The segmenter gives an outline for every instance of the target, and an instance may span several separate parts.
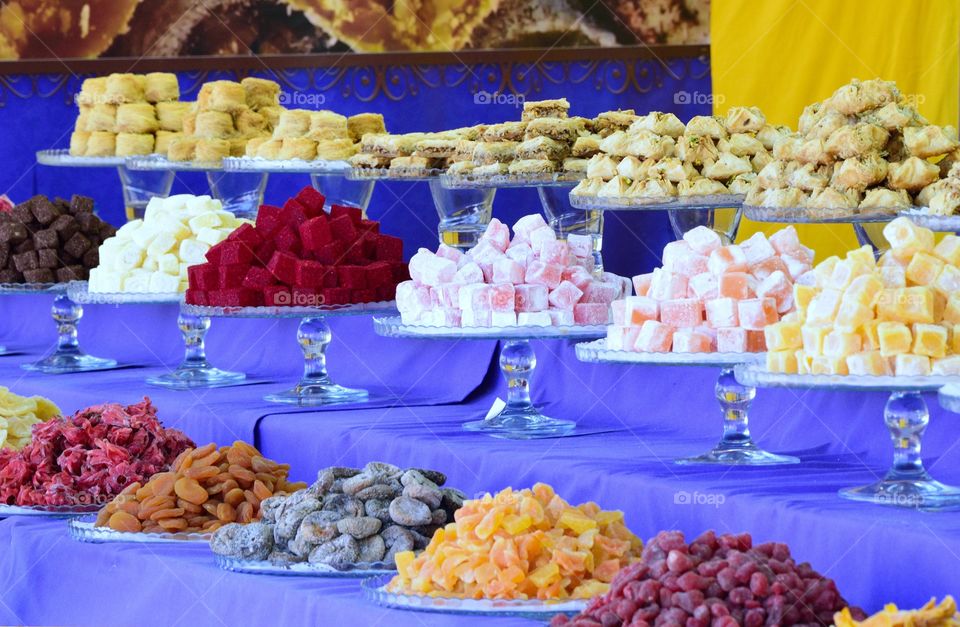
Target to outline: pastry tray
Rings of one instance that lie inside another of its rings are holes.
[[[402,169],[388,168],[363,168],[353,167],[348,170],[346,175],[348,179],[357,181],[372,180],[424,181],[436,180],[444,170],[436,168],[406,168]]]
[[[50,150],[36,151],[36,157],[38,164],[47,166],[70,167],[119,167],[125,165],[127,158],[115,156],[95,157],[77,156],[71,155],[67,149],[54,149]]]
[[[221,555],[215,555],[217,565],[223,570],[240,573],[297,577],[340,578],[359,578],[393,573],[397,570],[393,565],[385,562],[371,563],[347,564],[337,567],[325,564],[320,564],[305,562],[297,562],[287,563],[262,560],[247,560]]]
[[[584,178],[584,174],[575,172],[553,172],[538,174],[501,174],[493,175],[453,174],[445,173],[440,176],[442,186],[449,189],[519,188],[534,187],[573,186]]]
[[[350,169],[349,163],[342,160],[321,160],[307,161],[300,159],[281,160],[277,159],[266,159],[258,157],[228,157],[223,160],[222,169],[227,172],[269,173],[274,172],[329,174],[346,174]]]
[[[746,195],[730,194],[720,194],[653,198],[635,197],[611,197],[576,195],[571,193],[570,202],[573,207],[590,210],[621,210],[644,211],[677,210],[707,210],[740,207]]]
[[[888,222],[905,210],[902,208],[821,208],[799,207],[767,207],[743,205],[744,216],[751,220],[761,222],[824,223],[877,223]]]

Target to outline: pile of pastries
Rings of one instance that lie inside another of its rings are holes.
[[[278,121],[271,135],[250,139],[246,145],[245,156],[276,160],[297,159],[311,161],[316,159],[329,160],[342,160],[350,158],[358,152],[360,138],[367,134],[386,133],[383,115],[363,112],[349,117],[327,110],[290,109],[281,111]]]
[[[956,185],[937,184],[960,156],[956,127],[932,125],[911,105],[893,82],[877,79],[862,81],[855,80],[835,91],[828,99],[807,106],[799,118],[798,132],[781,137],[773,147],[774,159],[759,172],[746,198],[747,205],[774,207],[806,207],[816,209],[885,209],[937,205],[942,213],[952,213],[960,203]]]
[[[762,112],[757,107],[732,107],[726,116],[695,116],[685,124],[672,113],[651,112],[644,116],[635,116],[632,111],[609,116],[606,136],[581,138],[574,147],[577,155],[590,157],[585,166],[586,178],[572,191],[574,195],[613,198],[650,199],[725,194],[745,194],[760,171],[772,161],[771,148],[790,132],[787,127],[768,125]]]
[[[70,141],[70,154],[76,156],[100,157],[141,155],[165,151],[173,139],[179,136],[183,128],[183,118],[191,106],[179,101],[180,92],[176,74],[157,72],[144,75],[130,74],[114,74],[104,77],[89,78],[84,81],[77,97],[79,112]]]

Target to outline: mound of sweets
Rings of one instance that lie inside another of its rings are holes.
[[[99,264],[98,248],[101,242],[113,236],[116,230],[94,214],[94,202],[91,198],[75,195],[68,201],[58,198],[52,201],[45,196],[39,195],[13,207],[10,211],[0,211],[0,283],[52,283],[86,279],[89,270]]]
[[[915,610],[899,610],[895,604],[887,604],[883,610],[865,619],[859,620],[855,619],[847,607],[834,616],[833,623],[836,627],[912,627],[916,626],[933,627],[960,627],[960,616],[957,612],[957,606],[953,597],[948,595],[938,605],[935,598],[931,598],[923,607]]]
[[[948,234],[938,244],[932,231],[915,225],[908,218],[897,218],[885,226],[883,233],[892,248],[876,261],[869,246],[852,251],[842,260],[833,256],[818,264],[809,280],[795,286],[796,316],[766,329],[767,369],[773,372],[830,375],[960,375],[960,237]]]
[[[256,448],[237,440],[232,445],[218,448],[215,443],[185,450],[174,460],[169,471],[154,474],[142,486],[139,481],[126,486],[118,496],[98,512],[96,523],[98,527],[108,526],[115,531],[156,533],[197,532],[209,533],[228,523],[247,523],[259,520],[261,516],[260,502],[277,494],[285,494],[306,488],[306,483],[291,483],[287,481],[289,466],[264,458]]]
[[[409,278],[404,261],[402,239],[379,233],[379,222],[363,218],[360,208],[332,205],[328,214],[324,209],[325,197],[312,187],[306,187],[280,207],[261,204],[255,225],[243,224],[205,254],[207,263],[189,266],[186,299],[189,304],[222,307],[265,306],[329,306],[393,300],[398,283]]]
[[[603,511],[593,502],[571,507],[546,484],[538,483],[531,489],[516,491],[508,488],[495,495],[467,501],[454,514],[455,521],[437,530],[423,553],[403,552],[396,555],[397,575],[388,585],[389,591],[406,594],[484,599],[583,599],[604,593],[620,570],[638,559],[642,543],[625,525],[622,511]]]
[[[443,244],[435,254],[423,248],[411,259],[409,268],[412,279],[397,286],[397,307],[405,324],[451,327],[481,327],[599,325],[609,322],[609,304],[630,290],[629,280],[607,273],[599,280],[593,276],[593,240],[588,235],[569,235],[566,241],[560,240],[539,213],[521,217],[514,226],[512,240],[508,226],[493,218],[479,243],[465,254]]]
[[[51,401],[41,396],[24,397],[11,392],[8,388],[0,386],[0,448],[16,450],[20,450],[30,442],[32,425],[47,421],[61,414],[60,409]]]
[[[837,590],[835,582],[814,571],[808,563],[797,564],[785,544],[770,542],[753,547],[750,534],[726,534],[718,536],[712,531],[705,532],[688,545],[680,531],[659,532],[643,549],[642,560],[621,570],[607,593],[593,600],[584,612],[572,618],[558,616],[553,619],[551,626],[590,627],[676,625],[707,627],[760,627],[764,625],[831,625],[834,613],[849,607]],[[849,608],[850,615],[862,620],[864,614],[859,608]]]
[[[9,505],[78,506],[103,503],[127,488],[165,469],[187,448],[193,446],[193,442],[179,430],[164,428],[157,417],[156,409],[146,397],[142,403],[125,407],[118,404],[104,404],[81,410],[71,417],[54,419],[34,426],[30,443],[18,452],[7,450],[0,451],[0,501]]]
[[[723,246],[719,234],[701,225],[683,235],[683,239],[666,245],[662,256],[664,267],[632,278],[637,295],[614,302],[612,309],[614,324],[608,328],[607,345],[609,349],[644,352],[761,352],[765,350],[764,328],[794,310],[793,283],[811,269],[814,252],[800,243],[795,228],[789,226],[768,238],[761,232],[737,245]]]

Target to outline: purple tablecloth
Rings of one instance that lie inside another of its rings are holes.
[[[569,342],[535,342],[538,360],[532,393],[550,415],[579,421],[574,437],[525,442],[498,440],[462,431],[459,423],[483,416],[495,397],[506,394],[489,342],[419,342],[377,338],[368,319],[335,320],[330,372],[347,385],[386,385],[401,394],[412,387],[420,405],[311,410],[270,405],[259,399],[265,391],[294,380],[301,365],[292,322],[214,321],[209,352],[218,366],[242,369],[271,382],[192,394],[146,388],[141,378],[177,361],[180,351],[171,308],[90,308],[80,332],[87,350],[151,367],[56,377],[22,374],[17,365],[38,353],[0,358],[0,383],[22,393],[45,393],[67,410],[106,400],[133,401],[148,392],[165,418],[198,440],[226,441],[237,436],[256,441],[267,456],[291,463],[294,478],[309,480],[319,467],[335,464],[361,465],[375,459],[442,469],[453,484],[471,493],[549,482],[570,501],[595,500],[605,507],[624,509],[629,526],[646,539],[660,529],[750,531],[757,540],[788,541],[795,555],[836,580],[847,598],[873,612],[890,600],[910,607],[960,588],[960,514],[930,514],[851,503],[837,498],[836,489],[874,481],[890,464],[890,439],[881,419],[885,395],[796,390],[760,390],[752,414],[752,430],[759,444],[769,450],[801,456],[801,465],[775,468],[678,467],[670,460],[707,450],[719,435],[720,417],[713,391],[716,369],[600,366],[577,363]],[[7,548],[0,561],[0,623],[103,625],[244,624],[322,624],[513,625],[524,621],[447,618],[382,610],[363,601],[356,581],[331,582],[231,574],[217,570],[204,547],[85,545],[69,540],[62,522],[9,519],[0,523],[0,540]],[[930,396],[932,419],[923,450],[926,463],[940,480],[960,485],[959,418],[940,409]],[[0,298],[0,343],[19,348],[18,332],[47,326],[44,296]],[[138,595],[117,595],[134,581]]]

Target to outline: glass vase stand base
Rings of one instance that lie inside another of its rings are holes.
[[[145,381],[150,385],[170,389],[183,390],[235,386],[242,383],[246,380],[246,375],[242,373],[226,371],[205,364],[196,366],[182,366],[176,370],[167,374],[149,377]]]
[[[365,402],[370,398],[367,390],[347,388],[331,382],[328,378],[320,379],[305,378],[295,387],[286,391],[267,395],[263,398],[269,402],[307,406],[314,406]]]
[[[40,372],[46,374],[64,374],[76,372],[84,372],[114,369],[118,365],[116,360],[90,356],[81,352],[73,353],[63,353],[59,351],[37,362],[22,365],[23,370],[34,372]]]
[[[543,415],[534,406],[507,407],[499,414],[489,419],[468,422],[463,424],[463,428],[468,431],[478,432],[495,437],[510,439],[535,439],[566,436],[576,428],[576,422],[551,418]]]

